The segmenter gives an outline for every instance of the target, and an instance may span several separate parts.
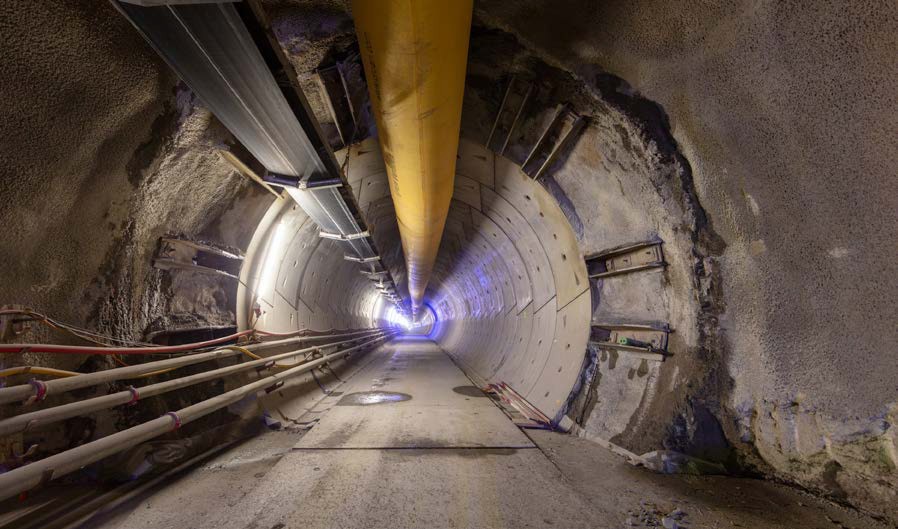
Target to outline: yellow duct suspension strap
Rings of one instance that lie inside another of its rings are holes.
[[[353,0],[353,13],[382,151],[388,174],[408,270],[409,288],[413,311],[420,306],[437,254],[452,195],[458,145],[473,0]]]

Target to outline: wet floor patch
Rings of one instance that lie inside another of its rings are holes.
[[[481,390],[475,386],[469,385],[464,386],[458,386],[453,388],[453,392],[469,397],[487,397],[487,395]]]
[[[336,406],[363,406],[381,404],[386,404],[404,401],[411,400],[413,396],[403,393],[379,391],[369,391],[367,392],[358,392],[346,394],[337,402]]]

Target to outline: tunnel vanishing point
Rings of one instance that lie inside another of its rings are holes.
[[[0,198],[0,528],[701,528],[852,529],[898,527],[898,2],[881,0],[781,2],[453,0],[38,0],[0,4]]]

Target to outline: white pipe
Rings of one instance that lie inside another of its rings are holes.
[[[256,360],[145,386],[132,390],[127,390],[94,398],[74,402],[50,408],[35,411],[0,420],[0,436],[16,433],[35,427],[100,410],[107,409],[157,395],[255,368],[283,359],[298,356],[325,347],[338,346],[367,338],[376,334],[383,335],[383,331],[372,331],[371,335],[318,345]]]
[[[210,360],[242,355],[239,351],[224,348],[204,353],[190,354],[175,358],[90,373],[43,382],[46,389],[45,396],[75,390],[108,382],[132,378],[148,373],[164,369],[182,367]],[[0,389],[0,404],[26,400],[35,395],[37,390],[33,385],[25,384]],[[278,341],[278,345],[285,345],[291,341],[296,344],[322,338],[350,336],[372,331],[371,330],[358,331],[330,336],[308,336]],[[264,343],[248,345],[246,348],[252,351],[269,348],[271,345]]]
[[[292,368],[173,412],[168,413],[158,418],[139,425],[15,469],[0,475],[0,502],[56,478],[63,476],[116,453],[169,432],[240,400],[251,394],[270,387],[279,382],[308,371],[339,356],[344,355],[373,343],[391,338],[395,331],[386,335],[342,351],[336,352],[294,368]]]

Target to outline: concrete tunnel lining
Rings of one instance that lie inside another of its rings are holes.
[[[579,374],[589,332],[590,296],[585,265],[569,222],[551,195],[513,163],[472,142],[461,141],[455,189],[444,239],[427,299],[438,320],[431,336],[481,385],[506,383],[550,418],[559,419]],[[355,263],[343,260],[339,242],[323,239],[303,211],[288,201],[275,201],[254,236],[237,298],[244,304],[257,304],[262,313],[256,320],[252,307],[242,307],[249,318],[242,326],[284,332],[306,328],[321,329],[389,325],[385,316],[390,304],[379,302],[377,292]],[[359,205],[372,226],[374,242],[385,251],[384,263],[402,277],[403,264],[384,164],[374,138],[337,153]]]
[[[731,10],[695,2],[656,6],[600,4],[587,9],[574,0],[553,4],[480,0],[476,6],[461,136],[482,146],[510,74],[539,80],[532,103],[505,155],[518,165],[559,101],[567,101],[591,121],[572,150],[542,183],[570,224],[581,256],[642,240],[663,240],[666,269],[592,282],[591,323],[635,320],[671,324],[670,357],[662,364],[588,347],[568,416],[590,435],[639,453],[663,448],[710,458],[704,447],[722,448],[723,459],[763,476],[783,480],[896,521],[894,468],[898,458],[894,342],[894,196],[894,56],[897,17],[894,7],[865,1],[846,5],[754,4]],[[13,81],[3,85],[8,117],[0,126],[8,178],[1,179],[4,264],[3,298],[121,338],[139,340],[156,330],[237,325],[248,320],[253,305],[238,299],[238,284],[232,280],[154,269],[150,264],[158,238],[174,234],[246,251],[251,262],[253,230],[269,209],[271,196],[232,170],[214,150],[235,140],[107,4],[60,2],[10,4],[0,17]],[[428,293],[446,302],[442,343],[474,378],[525,380],[536,397],[542,369],[528,370],[500,353],[538,333],[557,335],[557,321],[526,311],[527,286],[513,279],[545,270],[550,257],[524,258],[532,238],[516,234],[502,215],[475,211],[492,186],[458,171],[451,226],[438,270],[444,286],[479,281],[463,268],[480,266],[483,279],[496,290],[443,296],[438,285]],[[290,295],[274,297],[265,324],[277,328],[369,325],[381,312],[367,302],[368,292],[331,242],[297,251],[316,276],[332,270],[343,288],[290,279],[280,290],[303,291],[313,305],[306,309]],[[317,97],[314,68],[351,57],[355,36],[345,2],[265,0],[280,39],[312,100]],[[100,361],[26,353],[8,362],[90,370],[112,367]],[[366,209],[381,240],[397,237],[389,204],[374,199]],[[404,281],[399,247],[379,247],[399,285]],[[553,297],[554,279],[529,284],[530,296],[545,302]],[[365,94],[359,64],[348,62],[353,94]],[[52,432],[44,449],[64,448],[65,432]],[[94,435],[108,434],[120,415],[99,421]],[[525,358],[551,366],[552,351],[537,360],[532,339]],[[356,197],[380,196],[378,177]],[[313,102],[314,111],[331,131],[324,105]],[[278,210],[297,231],[302,220]],[[373,128],[363,119],[359,137],[368,137]],[[509,241],[491,236],[496,226],[509,234]],[[35,339],[54,339],[46,330],[34,330]]]

